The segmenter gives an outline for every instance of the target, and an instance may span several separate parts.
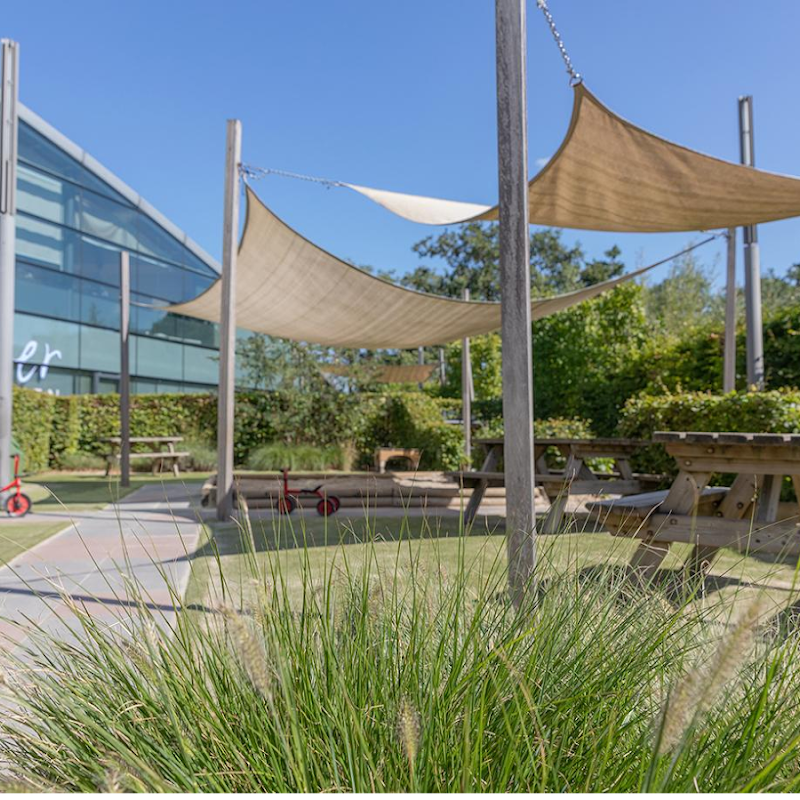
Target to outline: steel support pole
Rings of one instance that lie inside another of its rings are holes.
[[[464,450],[467,467],[471,462],[471,452],[472,414],[471,410],[472,392],[472,380],[470,339],[466,336],[462,341],[462,413],[464,437]],[[465,288],[463,292],[463,301],[470,301],[470,290]]]
[[[233,447],[236,325],[236,268],[238,244],[239,214],[239,168],[241,160],[241,121],[228,119],[227,125],[222,275],[218,409],[218,464],[217,487],[217,520],[228,520],[233,516]]]
[[[424,349],[421,345],[418,349],[418,365],[425,365],[425,358]],[[421,389],[423,388],[423,383],[421,380],[418,384],[418,388]]]
[[[757,229],[754,224],[743,228],[744,237],[745,299],[746,333],[747,377],[748,386],[754,386],[761,391],[764,387],[763,331],[762,320],[760,258]],[[753,96],[744,96],[739,98],[740,149],[741,163],[747,166],[755,167],[753,123]]]
[[[14,41],[2,39],[2,83],[0,87],[0,487],[9,484],[11,471],[13,398],[13,356],[14,326],[16,178],[17,154],[19,45]]]
[[[736,384],[736,228],[729,228],[727,232],[727,264],[725,326],[723,376],[723,393],[735,392]]]
[[[504,454],[506,498],[506,528],[510,590],[513,601],[519,605],[530,586],[535,565],[534,462],[529,230],[527,187],[528,178],[527,151],[526,51],[526,0],[496,0],[496,51],[497,73],[500,271],[502,308],[503,404],[505,433]]]
[[[440,385],[444,386],[446,382],[446,372],[445,357],[444,348],[440,347],[438,350],[439,376]]]
[[[120,385],[119,389],[120,399],[120,469],[121,473],[120,486],[125,487],[130,487],[130,372],[129,349],[130,315],[130,260],[128,251],[121,251],[120,256]]]

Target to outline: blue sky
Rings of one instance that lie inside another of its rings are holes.
[[[493,0],[336,0],[226,0],[108,2],[93,0],[4,3],[0,34],[21,42],[21,99],[126,181],[216,257],[220,252],[225,119],[242,119],[245,162],[402,191],[487,203],[496,199],[496,156]],[[659,135],[722,158],[738,160],[737,96],[754,94],[757,165],[765,169],[800,175],[800,87],[797,51],[800,5],[796,0],[670,0],[549,0],[573,59],[591,90],[616,112]],[[265,202],[300,232],[343,258],[401,272],[418,265],[410,245],[437,230],[402,221],[350,192],[270,176],[255,185]],[[569,119],[572,97],[562,63],[534,0],[529,0],[529,132],[531,171],[559,145]],[[618,243],[630,268],[676,252],[694,237],[686,234],[632,235],[565,231],[567,240],[579,240],[592,255]],[[800,220],[761,225],[762,265],[780,273],[800,258]],[[705,262],[714,263],[720,249],[710,245],[701,251]]]

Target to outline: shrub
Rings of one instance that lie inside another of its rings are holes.
[[[184,450],[189,451],[189,456],[181,459],[181,467],[186,470],[202,472],[210,472],[216,470],[218,462],[216,446],[203,439],[188,439],[179,445]]]
[[[237,590],[221,589],[215,611],[177,612],[174,632],[144,595],[137,604],[132,585],[114,626],[76,606],[78,643],[58,641],[43,631],[14,663],[3,691],[15,712],[0,719],[0,740],[6,780],[24,782],[33,790],[145,792],[592,792],[765,792],[797,789],[800,754],[797,638],[785,640],[759,623],[749,594],[727,600],[747,604],[735,623],[713,603],[676,604],[666,589],[630,581],[610,564],[594,564],[591,569],[564,568],[577,554],[546,555],[571,537],[541,537],[537,606],[516,609],[505,597],[502,553],[486,543],[485,561],[452,544],[414,541],[420,520],[407,520],[409,537],[379,546],[367,525],[368,544],[347,547],[354,555],[321,559],[308,550],[246,552]],[[225,588],[227,577],[213,567],[215,584]],[[243,548],[259,534],[246,526]]]
[[[773,433],[800,433],[800,389],[779,389],[765,392],[734,392],[724,395],[695,392],[655,396],[644,394],[629,399],[622,412],[618,432],[623,437],[649,439],[655,431],[689,431]],[[635,458],[634,463],[639,470],[671,475],[676,472],[676,464],[661,445],[654,445]]]
[[[347,457],[346,450],[343,446],[331,445],[324,447],[316,447],[312,445],[289,445],[282,443],[273,443],[257,447],[250,454],[247,463],[249,469],[261,471],[280,470],[285,468],[295,471],[309,471],[340,470],[347,469]]]
[[[413,392],[398,392],[381,395],[365,396],[361,403],[362,422],[356,441],[361,466],[371,466],[375,449],[381,447],[415,448],[420,450],[421,456],[420,469],[457,469],[463,459],[463,437],[459,427],[449,424],[444,420],[442,410],[437,401],[423,393]]]
[[[22,468],[27,472],[33,472],[45,469],[49,465],[55,401],[54,396],[15,386],[13,390],[12,431],[22,453]]]
[[[59,457],[58,464],[59,469],[74,471],[88,471],[105,470],[107,463],[105,459],[98,455],[93,453],[79,452],[62,453]]]

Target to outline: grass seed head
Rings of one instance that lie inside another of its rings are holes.
[[[406,697],[401,702],[398,714],[397,727],[399,739],[410,768],[413,771],[419,748],[421,727],[419,714],[414,706]]]

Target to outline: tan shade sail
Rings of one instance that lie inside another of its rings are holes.
[[[528,183],[530,223],[548,226],[622,232],[659,232],[696,231],[740,226],[800,216],[800,180],[734,164],[693,151],[656,136],[619,117],[603,105],[582,83],[575,87],[573,112],[566,138],[545,167]],[[415,222],[440,225],[477,220],[496,220],[498,208],[398,193],[345,184],[398,215]]]
[[[248,186],[247,191],[247,217],[239,250],[236,286],[236,321],[238,327],[278,337],[324,345],[376,349],[381,348],[401,349],[443,344],[496,330],[501,324],[500,303],[469,302],[431,295],[404,288],[374,276],[335,257],[304,238],[272,213]],[[541,318],[598,295],[653,268],[655,264],[625,275],[572,293],[532,301],[532,319]],[[193,301],[169,307],[169,311],[219,323],[221,286],[219,280]]]
[[[424,383],[429,379],[437,368],[436,364],[383,365],[377,364],[359,364],[354,366],[344,365],[322,365],[320,368],[323,373],[339,376],[354,376],[363,377],[373,383]]]

